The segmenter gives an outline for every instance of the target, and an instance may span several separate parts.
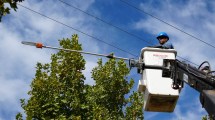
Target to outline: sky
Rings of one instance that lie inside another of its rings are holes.
[[[18,112],[23,112],[20,103],[21,98],[29,99],[27,93],[30,89],[31,82],[34,77],[36,64],[37,62],[46,63],[50,62],[50,55],[58,51],[47,49],[39,49],[21,44],[21,41],[41,42],[46,45],[59,47],[58,40],[64,38],[69,38],[74,34],[78,34],[84,51],[103,54],[108,54],[113,52],[116,56],[138,59],[140,51],[143,47],[151,46],[157,44],[156,36],[159,32],[163,31],[167,33],[177,52],[177,59],[182,60],[181,57],[192,62],[188,63],[196,67],[204,61],[209,61],[213,69],[215,67],[213,63],[215,59],[213,54],[215,43],[214,39],[215,23],[215,1],[209,0],[205,1],[201,0],[182,0],[178,1],[174,0],[137,0],[133,1],[125,0],[37,0],[26,0],[19,4],[17,12],[11,11],[10,15],[4,16],[0,25],[0,67],[0,120],[13,120]],[[199,101],[199,93],[185,84],[173,113],[153,112],[144,112],[145,120],[184,120],[191,119],[200,120],[203,116],[207,114]],[[97,61],[100,57],[84,55],[86,62],[86,69],[84,72],[86,79],[85,83],[93,85],[94,81],[91,78],[91,69],[97,65]],[[140,75],[136,73],[136,69],[133,68],[128,77],[135,79],[135,85],[132,90],[136,91],[138,79],[140,79]],[[126,4],[128,1],[130,5]]]

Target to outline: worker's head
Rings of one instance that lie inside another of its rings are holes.
[[[169,40],[169,35],[168,37],[167,33],[163,32],[160,32],[157,37],[157,39],[158,39],[160,44],[164,44],[165,43]]]

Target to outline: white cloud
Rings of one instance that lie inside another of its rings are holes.
[[[34,77],[36,64],[38,62],[45,63],[50,62],[50,58],[51,54],[57,52],[54,50],[42,49],[37,49],[34,47],[22,45],[20,41],[30,41],[34,42],[39,41],[44,43],[48,45],[58,46],[58,39],[70,37],[73,33],[78,33],[70,28],[64,26],[51,20],[50,20],[19,6],[19,8],[17,12],[10,11],[12,13],[5,17],[0,25],[0,37],[1,41],[0,54],[1,57],[0,62],[0,84],[0,120],[9,119],[14,119],[17,112],[22,112],[20,103],[19,99],[24,98],[28,98],[27,93],[30,88],[30,83],[33,77]],[[41,2],[36,0],[32,1],[25,1],[21,4],[50,17],[75,28],[85,31],[89,34],[93,34],[92,25],[87,23],[92,19],[86,19],[85,16],[60,3],[56,4],[57,1],[50,0]],[[80,42],[82,43],[86,43],[89,48],[84,48],[87,50],[98,51],[98,47],[96,42],[91,42],[88,37],[87,37],[79,33]],[[93,66],[97,63],[88,58],[89,62],[87,61],[85,73],[87,78],[86,83],[93,84],[93,80],[91,79],[90,72]],[[79,6],[80,9],[87,10],[95,0],[84,1],[85,4],[83,6],[83,1],[77,0],[73,3]],[[84,47],[87,45],[83,45]]]
[[[171,119],[173,120],[177,119],[186,120],[184,119],[189,120],[197,120],[201,119],[204,115],[206,115],[205,111],[202,108],[200,104],[200,103],[195,100],[196,101],[191,101],[188,103],[184,105],[182,104],[183,105],[178,105],[176,109],[175,110],[174,114],[175,116]]]
[[[215,19],[214,12],[215,12],[213,7],[209,7],[215,4],[215,1],[209,3],[204,1],[199,0],[195,0],[185,1],[186,3],[165,0],[158,3],[157,7],[152,6],[152,3],[148,2],[143,3],[139,6],[145,11],[147,11],[158,18],[196,37],[212,45],[215,45],[215,43],[213,40],[215,34],[213,32],[215,28],[215,24],[214,19]],[[151,17],[144,14],[144,18],[141,19],[134,24],[134,28],[138,30],[148,31],[146,32],[153,34],[154,36],[161,31],[167,32],[170,37],[170,41],[174,44],[175,47],[178,52],[178,56],[182,57],[188,60],[200,65],[205,60],[209,61],[213,69],[215,69],[215,67],[213,63],[215,59],[214,60],[213,54],[214,48],[213,48],[178,30],[156,19]],[[204,109],[202,108],[198,97],[195,98],[198,100],[191,101],[187,100],[187,103],[182,103],[178,104],[174,112],[175,116],[173,119],[188,119],[192,120],[197,119],[201,119],[206,113]],[[186,97],[180,100],[182,101],[188,96],[187,91],[185,88],[186,93],[182,92],[180,97]]]
[[[17,108],[21,106],[19,102],[20,102],[19,99],[21,99],[20,97],[26,98],[27,90],[29,90],[29,86],[30,87],[27,81],[22,79],[14,79],[2,78],[1,76],[0,80],[1,78],[0,96],[1,96],[0,100],[1,106],[1,110],[7,110],[9,109],[14,112],[18,112],[17,109],[13,109],[16,108]],[[0,115],[1,117],[1,112]],[[24,93],[26,94],[23,94]]]
[[[27,46],[22,45],[21,42],[22,39],[20,35],[13,31],[11,31],[4,26],[2,26],[3,30],[0,34],[0,39],[1,39],[0,43],[2,47],[0,48],[0,52],[1,56],[4,56],[4,58],[0,60],[0,65],[5,67],[1,67],[0,70],[2,71],[0,74],[5,77],[8,76],[15,75],[19,75],[19,73],[23,74],[24,73],[27,75],[32,73],[34,71],[30,70],[35,66],[36,61],[42,61],[46,62],[49,60],[48,55],[48,54],[43,51],[37,50],[39,51],[35,51],[36,48],[31,47],[31,48]]]
[[[203,109],[199,99],[199,93],[192,88],[191,88],[187,85],[185,83],[185,85],[180,94],[180,96],[178,102],[174,111],[172,119],[174,120],[177,119],[183,119],[181,120],[187,119],[191,120],[192,119],[200,119],[205,115],[207,114],[204,108]],[[191,96],[190,94],[194,94],[196,95],[192,95],[192,98],[190,98]]]
[[[38,62],[46,63],[50,61],[50,54],[56,51],[53,50],[37,49],[36,48],[22,45],[20,41],[40,41],[48,45],[58,46],[58,39],[70,37],[75,33],[79,34],[80,41],[83,45],[83,50],[98,53],[107,53],[114,49],[106,46],[99,46],[100,43],[88,36],[82,34],[72,29],[48,19],[19,6],[18,12],[13,12],[4,19],[0,25],[0,45],[1,43],[0,52],[1,57],[0,62],[0,77],[1,75],[0,83],[5,83],[0,85],[0,96],[5,96],[4,98],[0,98],[0,105],[7,105],[9,106],[0,107],[0,119],[6,119],[6,116],[14,116],[21,109],[20,107],[19,99],[27,96],[27,90],[35,72],[35,64]],[[151,11],[153,15],[163,19],[169,23],[182,29],[210,43],[214,44],[213,38],[215,37],[213,33],[215,29],[214,14],[213,16],[214,7],[209,12],[206,8],[206,2],[199,0],[191,0],[185,4],[178,4],[167,0],[157,8],[151,7],[154,3],[145,3],[141,5],[147,11]],[[48,0],[44,1],[32,0],[34,1],[25,1],[21,4],[70,26],[85,32],[90,35],[97,35],[101,38],[107,40],[117,42],[121,45],[121,41],[114,38],[122,39],[121,36],[117,36],[114,31],[106,26],[99,26],[100,24],[94,19],[72,8],[57,1]],[[172,28],[166,25],[161,22],[149,17],[145,19],[141,19],[135,24],[136,29],[140,30],[141,29],[155,35],[160,31],[166,31],[171,36],[171,40],[174,44],[178,51],[178,55],[187,58],[192,61],[198,63],[206,59],[211,63],[214,59],[208,51],[212,51],[213,49],[195,40],[191,37]],[[86,83],[90,84],[94,84],[94,82],[91,78],[91,69],[96,65],[97,58],[90,57],[87,55],[85,56],[87,63],[84,73],[87,78]],[[79,8],[83,10],[88,10],[94,4],[94,0],[73,0],[73,2],[67,0],[66,2],[71,3]],[[102,15],[101,11],[92,10],[97,16]],[[178,109],[178,114],[181,115],[181,105]],[[210,2],[211,6],[215,5],[215,2]],[[194,117],[189,114],[185,115],[191,118]],[[11,106],[15,106],[13,110],[11,110]],[[125,40],[122,45],[126,43]]]
[[[163,4],[158,7],[153,9],[149,7],[145,7],[143,6],[148,6],[146,2],[140,6],[146,11],[147,11],[162,20],[178,28],[183,31],[196,37],[212,45],[215,45],[215,42],[211,39],[215,37],[213,33],[215,24],[214,19],[214,10],[210,11],[208,6],[209,3],[199,0],[193,1],[195,0],[191,0],[186,2],[186,4],[178,2],[170,1],[162,1]],[[144,19],[140,19],[135,25],[134,27],[137,29],[141,29],[156,36],[157,33],[161,31],[165,31],[169,34],[171,42],[173,43],[178,52],[178,55],[184,58],[188,58],[195,63],[199,64],[205,60],[212,62],[214,61],[214,59],[211,54],[211,51],[214,51],[214,48],[211,47],[182,32],[156,19],[148,16],[148,17]],[[210,2],[210,4],[215,4],[215,2]],[[161,13],[162,10],[162,15]]]
[[[85,84],[94,85],[95,83],[95,82],[91,77],[91,72],[93,68],[97,65],[95,62],[96,61],[91,61],[87,59],[89,58],[84,59],[87,60],[87,64],[85,65],[85,69],[86,68],[83,72],[86,78]]]

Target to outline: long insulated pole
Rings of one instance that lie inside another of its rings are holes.
[[[62,48],[49,46],[46,46],[41,43],[37,42],[32,42],[22,41],[21,43],[25,45],[35,46],[37,48],[47,48],[61,50],[71,52],[76,52],[86,54],[98,56],[101,56],[109,58],[113,58],[126,60],[130,60],[130,58],[118,57],[111,54],[107,55],[103,54],[94,53],[82,51],[69,49]]]

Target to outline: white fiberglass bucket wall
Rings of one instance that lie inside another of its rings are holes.
[[[162,77],[162,70],[160,69],[144,69],[142,72],[142,76],[140,81],[139,82],[138,90],[143,92],[144,94],[144,110],[148,111],[165,112],[170,112],[174,111],[175,106],[177,102],[179,95],[179,90],[174,90],[172,87],[172,82],[173,82],[171,78]],[[173,49],[169,49],[149,48],[143,48],[141,51],[141,56],[140,60],[143,61],[146,66],[148,65],[159,66],[163,67],[163,59],[175,59],[176,55],[177,52]]]

